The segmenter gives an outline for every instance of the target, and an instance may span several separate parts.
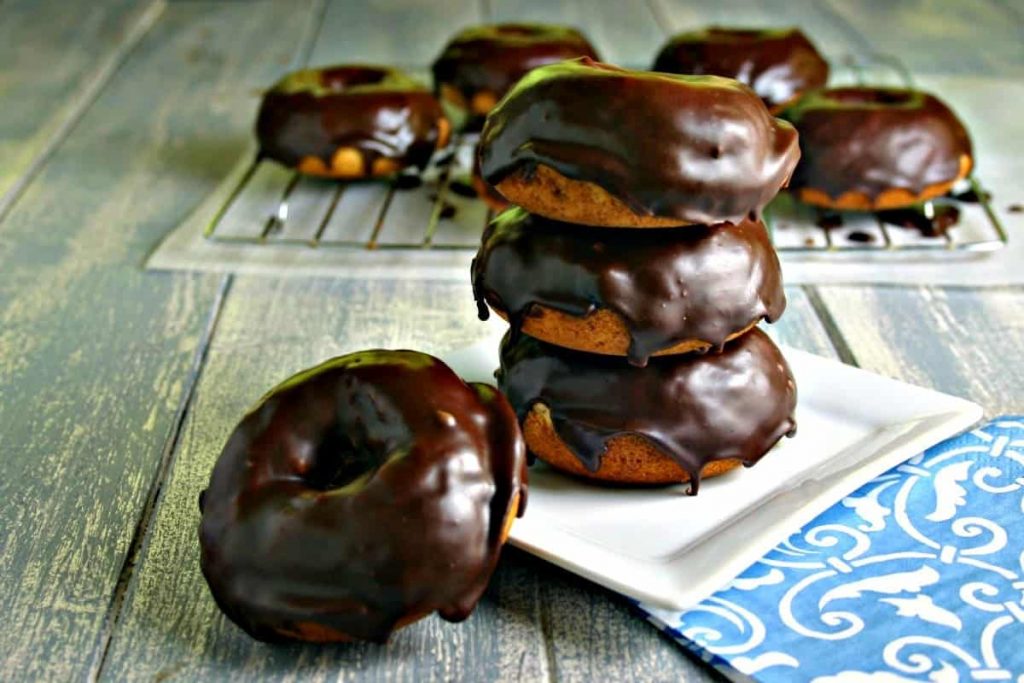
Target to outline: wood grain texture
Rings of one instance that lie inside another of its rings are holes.
[[[0,200],[8,193],[61,133],[63,127],[77,116],[122,57],[119,49],[135,23],[144,17],[151,0],[101,0],[72,6],[61,0],[12,0],[0,6],[0,164]]]
[[[991,0],[972,0],[968,2],[937,2],[933,0],[828,0],[828,4],[840,19],[854,28],[869,41],[875,50],[897,56],[915,73],[996,75],[1019,77],[1024,74],[1024,20],[1018,11]]]
[[[145,253],[213,187],[242,145],[253,107],[249,89],[268,78],[273,63],[290,58],[299,23],[293,2],[261,3],[259,13],[237,3],[190,4],[169,9],[31,185],[0,228],[0,452],[4,453],[0,489],[0,606],[10,627],[0,631],[0,668],[3,680],[67,680],[84,678],[101,647],[108,610],[141,511],[174,423],[220,283],[216,276],[150,274],[139,269]]]
[[[514,2],[503,2],[493,0],[488,3],[489,21],[531,21],[569,25],[584,29],[602,59],[609,62],[635,68],[646,68],[653,59],[655,51],[663,40],[663,34],[649,6],[642,2],[595,2],[584,0],[562,0],[556,3],[549,0],[518,0]]]
[[[313,679],[368,680],[537,680],[551,676],[559,680],[629,679],[634,680],[701,679],[706,672],[634,614],[622,599],[569,574],[518,552],[509,552],[474,616],[462,626],[448,625],[435,616],[400,633],[388,648],[362,644],[333,647],[269,647],[251,640],[222,617],[209,596],[198,567],[197,498],[230,431],[249,406],[269,388],[292,373],[338,354],[371,347],[414,348],[436,354],[474,342],[486,333],[477,320],[469,284],[376,281],[278,280],[238,277],[226,302],[183,434],[173,473],[166,485],[150,538],[129,592],[104,673],[109,679],[147,679],[172,673],[183,680],[202,680],[278,678],[297,671]],[[793,289],[787,316],[770,330],[785,342],[828,353],[828,343],[800,289]]]
[[[317,41],[311,54],[310,65],[317,65],[348,62],[376,62],[410,67],[422,72],[434,60],[450,36],[461,26],[480,22],[482,18],[479,0],[450,0],[426,3],[415,0],[370,0],[366,2],[348,2],[333,0],[328,7]]]
[[[697,29],[710,25],[745,27],[779,27],[798,26],[808,35],[826,57],[836,59],[849,55],[862,55],[871,51],[871,44],[854,28],[838,18],[825,3],[814,0],[728,0],[696,3],[683,0],[648,0],[663,29],[668,33]],[[649,60],[652,61],[660,44],[651,48]]]
[[[859,365],[875,372],[970,399],[982,405],[989,416],[1024,412],[1024,365],[1021,360],[1024,343],[1024,288],[978,290],[942,288],[821,287],[819,291],[838,329],[851,349]]]

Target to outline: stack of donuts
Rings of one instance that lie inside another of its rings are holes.
[[[483,178],[513,205],[487,227],[471,271],[481,319],[492,309],[511,324],[502,344],[498,383],[517,412],[530,453],[556,468],[582,477],[628,484],[689,483],[694,494],[701,478],[757,462],[782,436],[794,432],[795,382],[778,348],[755,325],[776,320],[786,307],[779,262],[760,217],[764,206],[788,180],[799,157],[796,132],[790,124],[774,118],[754,91],[732,79],[632,71],[582,58],[534,69],[489,114],[480,139],[479,164]]]

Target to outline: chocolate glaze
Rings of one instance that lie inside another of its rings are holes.
[[[828,212],[818,211],[818,217],[815,224],[819,227],[826,230],[843,226],[843,218],[841,214],[834,212]]]
[[[780,437],[795,433],[796,390],[792,375],[780,351],[762,331],[756,329],[729,343],[721,354],[698,356],[690,354],[653,358],[647,368],[637,369],[615,357],[584,354],[548,345],[524,335],[514,343],[507,335],[502,344],[498,382],[522,421],[536,402],[548,407],[556,433],[590,471],[598,471],[607,442],[616,435],[633,434],[647,438],[691,475],[691,493],[697,493],[701,468],[713,460],[736,459],[753,466]]]
[[[919,230],[924,237],[941,236],[959,222],[960,212],[957,207],[946,205],[933,205],[930,215],[918,206],[908,208],[879,211],[875,214],[879,220],[900,227]]]
[[[427,355],[409,351],[367,351],[340,357],[290,379],[270,393],[236,428],[217,462],[200,504],[203,510],[200,532],[202,569],[215,599],[227,616],[257,639],[272,640],[297,637],[313,629],[384,642],[401,618],[436,611],[444,618],[455,622],[468,616],[483,592],[498,559],[503,523],[518,492],[521,515],[526,494],[524,445],[514,415],[505,398],[489,385],[463,383],[446,365]]]
[[[627,204],[637,214],[676,218],[693,223],[738,222],[749,216],[756,216],[787,180],[799,156],[795,130],[788,124],[772,117],[758,97],[746,86],[717,76],[684,76],[625,70],[583,58],[535,69],[520,81],[489,115],[481,139],[479,155],[483,177],[493,186],[512,173],[532,173],[538,165],[548,166],[571,179],[595,183]]]
[[[340,147],[353,147],[362,152],[367,169],[379,156],[398,160],[401,166],[426,167],[438,141],[438,120],[443,117],[440,107],[430,91],[400,71],[388,67],[355,65],[346,65],[313,70],[302,70],[288,75],[276,84],[264,95],[256,125],[261,157],[269,158],[288,166],[297,166],[303,157],[318,157],[330,168],[332,154]]]
[[[901,188],[920,195],[927,187],[955,180],[959,174],[961,156],[972,154],[971,141],[961,122],[947,106],[932,95],[919,91],[894,88],[847,87],[823,90],[809,94],[783,114],[799,131],[802,156],[791,181],[791,188],[813,188],[824,192],[834,199],[848,192],[859,192],[873,199],[888,189]]]
[[[491,92],[499,99],[525,74],[536,67],[582,56],[598,59],[597,53],[584,35],[575,28],[563,26],[529,23],[508,23],[467,27],[456,34],[444,48],[432,67],[436,92],[443,85],[453,86],[468,102],[476,92],[485,91]],[[478,129],[483,119],[474,119],[472,127]]]
[[[517,336],[523,320],[538,304],[581,318],[599,308],[609,308],[623,319],[632,337],[628,360],[639,367],[647,364],[650,355],[684,340],[699,339],[721,348],[727,337],[764,318],[774,322],[784,312],[785,300],[779,262],[763,224],[746,220],[736,225],[698,226],[684,230],[670,229],[633,230],[605,229],[598,231],[529,214],[521,208],[512,208],[499,215],[488,227],[472,267],[473,288],[482,319],[488,316],[487,302],[506,313]]]
[[[652,68],[655,71],[684,74],[722,76],[736,79],[750,86],[769,108],[773,109],[790,102],[806,91],[825,86],[829,72],[828,64],[807,37],[797,28],[767,29],[760,30],[716,27],[676,34],[659,52]]]

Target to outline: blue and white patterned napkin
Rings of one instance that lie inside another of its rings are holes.
[[[786,540],[720,591],[697,606],[681,613],[638,605],[651,622],[734,680],[887,683],[902,681],[1005,681],[1024,683],[1024,417],[1003,417],[935,446],[861,487]]]

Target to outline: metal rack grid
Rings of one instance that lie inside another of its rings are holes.
[[[253,160],[240,174],[204,231],[205,238],[210,242],[290,249],[393,250],[445,250],[476,251],[481,231],[492,216],[486,205],[468,191],[475,137],[461,135],[450,149],[441,152],[421,175],[400,177],[391,182],[339,183],[304,176],[268,161]],[[946,197],[927,202],[920,209],[927,215],[954,205],[960,216],[954,227],[931,235],[889,224],[870,212],[829,212],[841,216],[842,226],[822,227],[823,212],[796,202],[784,191],[767,209],[764,216],[778,251],[797,254],[923,252],[973,252],[997,250],[1007,243],[1007,234],[989,204],[988,196],[977,179],[972,177],[959,190],[971,189],[979,201],[967,203]],[[845,60],[835,65],[833,83],[886,84],[913,87],[913,79],[897,59],[878,54],[868,61]]]

